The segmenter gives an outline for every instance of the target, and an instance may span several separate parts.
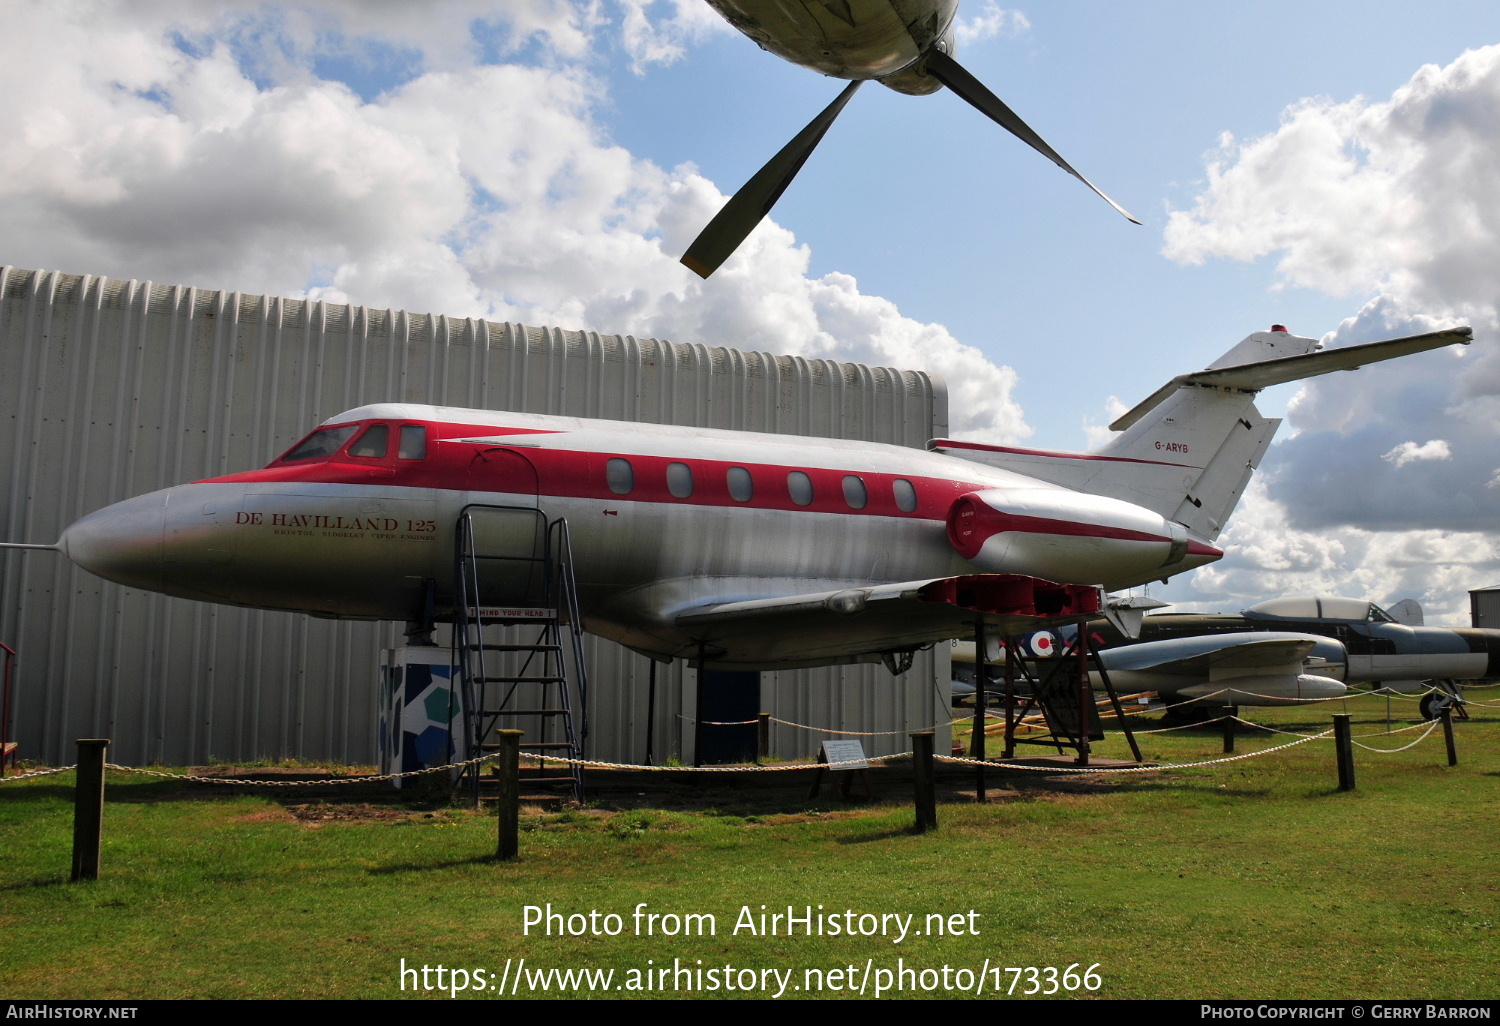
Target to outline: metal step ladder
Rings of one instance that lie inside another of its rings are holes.
[[[470,504],[460,512],[455,533],[458,595],[453,641],[463,700],[468,760],[499,750],[497,730],[522,729],[521,789],[538,797],[553,797],[562,790],[581,803],[584,793],[583,770],[576,764],[543,761],[526,755],[583,759],[587,734],[587,682],[571,547],[566,519],[550,520],[537,508]],[[483,763],[466,771],[466,783],[472,802],[479,803],[487,776]]]

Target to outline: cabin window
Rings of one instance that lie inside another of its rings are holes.
[[[806,506],[812,503],[814,496],[813,484],[809,475],[801,471],[790,471],[787,478],[788,490],[793,502],[800,506]]]
[[[359,425],[342,426],[320,429],[311,434],[282,458],[282,462],[287,462],[325,457],[335,454],[356,431]]]
[[[868,497],[866,486],[860,477],[855,475],[845,475],[843,479],[843,491],[846,503],[851,509],[862,509],[867,505]]]
[[[727,474],[727,483],[731,497],[738,502],[748,502],[753,496],[753,479],[747,468],[735,466],[728,469]]]
[[[893,481],[893,489],[895,501],[898,508],[904,512],[913,512],[917,509],[918,503],[916,491],[912,483],[908,480],[898,478]]]
[[[414,460],[425,459],[427,435],[425,426],[417,425],[403,425],[400,429],[398,455],[399,459]]]
[[[379,458],[386,456],[389,439],[389,427],[383,424],[370,426],[349,449],[349,455],[354,457]]]
[[[634,478],[633,467],[629,460],[622,458],[612,458],[607,461],[606,468],[606,478],[608,486],[611,492],[618,495],[627,495],[634,489]]]
[[[668,463],[666,474],[668,488],[671,495],[676,498],[689,498],[693,493],[693,480],[691,468],[686,464],[678,462]]]

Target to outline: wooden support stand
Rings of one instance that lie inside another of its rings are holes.
[[[975,641],[975,680],[976,696],[975,711],[971,737],[970,758],[980,762],[975,768],[975,781],[976,801],[981,804],[987,802],[987,786],[984,762],[986,758],[986,725],[988,698],[988,673],[984,619],[980,618],[975,621],[974,633]]]
[[[102,825],[104,790],[104,770],[109,739],[78,739],[77,744],[78,750],[75,789],[75,813],[71,881],[98,879],[101,857]]]
[[[841,798],[848,800],[856,772],[863,785],[866,798],[873,798],[873,791],[870,784],[867,765],[852,766],[846,770],[828,770],[827,765],[832,762],[864,762],[865,756],[861,744],[857,741],[825,741],[821,746],[808,798],[813,799],[820,795],[824,772],[834,772],[839,778],[838,790]]]
[[[1089,680],[1089,673],[1096,673],[1136,762],[1143,763],[1143,757],[1116,691],[1102,662],[1093,651],[1087,618],[1080,618],[1075,624],[1076,636],[1072,644],[1064,644],[1059,631],[1051,631],[1057,643],[1057,656],[1050,659],[1032,658],[1032,664],[1016,653],[1022,642],[1016,637],[1007,638],[1005,742],[1006,758],[1012,757],[1017,744],[1053,745],[1061,755],[1066,746],[1077,751],[1076,763],[1081,766],[1089,765],[1091,740],[1103,740],[1104,732]],[[1048,736],[1018,738],[1015,731],[1035,708],[1040,708],[1047,719]],[[1013,713],[1010,705],[1016,670],[1032,691],[1018,714]],[[1065,678],[1070,659],[1077,675],[1076,691]],[[1047,691],[1054,697],[1045,699],[1043,691]]]

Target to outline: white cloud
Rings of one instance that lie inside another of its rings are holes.
[[[1389,601],[1414,595],[1440,619],[1464,620],[1465,591],[1494,579],[1500,502],[1494,453],[1500,448],[1500,294],[1492,275],[1500,260],[1500,161],[1495,160],[1495,139],[1500,136],[1500,45],[1467,52],[1446,67],[1424,66],[1387,100],[1312,98],[1289,107],[1275,133],[1243,143],[1226,136],[1209,161],[1207,182],[1191,209],[1171,214],[1163,252],[1181,263],[1272,258],[1280,284],[1370,299],[1325,342],[1346,345],[1466,323],[1476,328],[1473,346],[1416,356],[1310,381],[1288,407],[1293,435],[1273,446],[1254,489],[1225,536],[1226,560],[1198,574],[1191,588],[1227,601],[1319,590]]]
[[[620,0],[616,3],[526,0],[504,5],[456,0],[421,5],[343,1],[281,7],[226,0],[200,4],[12,1],[0,50],[0,204],[0,249],[17,265],[507,319],[933,370],[948,379],[955,431],[1008,442],[1030,433],[1011,395],[1015,376],[938,326],[905,318],[890,300],[862,294],[847,274],[808,278],[808,253],[787,230],[768,220],[710,281],[700,281],[676,259],[725,198],[690,166],[663,169],[608,141],[595,115],[609,100],[598,66],[610,51],[623,51],[638,70],[670,59],[721,20],[696,0]]]
[[[616,0],[622,13],[622,42],[632,61],[632,70],[641,75],[650,64],[668,64],[680,59],[691,42],[710,33],[730,30],[728,24],[701,0]],[[670,14],[652,19],[653,11],[670,9]]]
[[[1085,416],[1083,425],[1088,449],[1099,448],[1118,436],[1109,428],[1110,424],[1129,411],[1131,406],[1115,395],[1110,395],[1106,401],[1102,422],[1097,422],[1090,416]]]
[[[1387,606],[1403,598],[1416,598],[1425,610],[1427,624],[1464,626],[1468,621],[1468,589],[1491,583],[1500,572],[1500,547],[1491,533],[1475,531],[1458,532],[1434,529],[1384,532],[1352,527],[1300,530],[1288,519],[1286,506],[1269,496],[1264,479],[1253,479],[1237,514],[1217,543],[1226,553],[1224,559],[1154,592],[1183,610],[1234,612],[1271,597],[1322,594],[1368,599]]]
[[[956,42],[961,46],[975,43],[998,36],[1013,37],[1021,35],[1031,28],[1031,22],[1021,10],[1001,8],[994,0],[986,0],[979,12],[971,17],[957,17],[954,23],[954,34]]]
[[[1226,135],[1208,167],[1208,184],[1191,211],[1173,212],[1166,230],[1164,254],[1175,260],[1195,264],[1214,256],[1248,260],[1277,254],[1277,271],[1284,282],[1345,296],[1376,291],[1408,301],[1413,309],[1439,308],[1455,316],[1493,315],[1495,293],[1490,269],[1500,260],[1500,213],[1493,201],[1500,193],[1500,161],[1495,160],[1494,139],[1500,135],[1500,45],[1466,52],[1447,67],[1424,66],[1387,101],[1306,99],[1284,111],[1278,131],[1242,144]]]
[[[1442,439],[1435,439],[1422,444],[1407,440],[1380,457],[1399,468],[1416,461],[1441,460],[1452,460],[1452,454],[1447,441]]]

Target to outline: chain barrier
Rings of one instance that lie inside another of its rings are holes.
[[[1146,730],[1133,730],[1132,734],[1139,735],[1154,734],[1188,729],[1201,728],[1223,721],[1227,716],[1222,715],[1216,718],[1173,726]]]
[[[921,728],[911,728],[883,731],[864,732],[815,727],[781,719],[773,716],[767,716],[768,721],[794,728],[820,733],[856,736],[889,736],[936,730],[945,726],[951,727],[969,722],[970,717],[963,717]],[[699,721],[685,714],[677,714],[678,719],[688,722],[696,722],[702,725],[719,726],[746,725],[759,724],[759,719],[740,721]]]
[[[1133,732],[1140,735],[1206,727],[1229,719],[1246,726],[1299,739],[1259,751],[1210,760],[1145,767],[1037,767],[935,754],[934,760],[947,763],[1049,773],[1140,773],[1202,767],[1253,758],[1331,736],[1332,729],[1313,734],[1282,730],[1235,716],[1222,716],[1212,719],[1178,726]],[[499,752],[461,762],[396,773],[294,781],[192,775],[105,763],[108,770],[167,779],[224,786],[309,787],[382,782],[437,773],[453,772],[500,758]],[[827,763],[790,763],[778,765],[702,766],[654,766],[579,759],[523,751],[522,758],[587,768],[652,772],[736,773],[755,772],[786,772],[810,769],[836,769],[882,763],[912,757],[913,751]],[[1357,735],[1351,739],[1359,748],[1388,755],[1410,749],[1428,738],[1442,722],[1436,719],[1386,731]],[[1379,749],[1360,743],[1356,738],[1390,736],[1426,727],[1424,733],[1409,744],[1396,749]],[[862,736],[878,736],[913,732],[909,731],[864,732],[827,730],[770,717],[776,723],[811,731]],[[76,764],[0,778],[0,784],[60,774],[77,769]],[[710,725],[749,725],[759,720],[722,722],[702,721]],[[948,722],[948,727],[970,722],[968,716]],[[1017,721],[1019,726],[1039,726]]]
[[[213,777],[176,773],[105,763],[106,769],[127,773],[208,784],[236,786],[309,787],[363,783],[374,783],[447,771],[451,772],[499,758],[502,753],[493,753],[458,763],[435,766],[413,771],[375,775],[298,781],[245,779],[233,777]]]
[[[378,782],[460,769],[499,758],[499,752],[463,762],[398,773],[301,781],[247,779],[230,777],[209,777],[168,772],[106,763],[105,769],[148,776],[201,783],[237,786],[303,787]],[[844,760],[832,763],[797,763],[769,766],[651,766],[569,758],[522,751],[522,759],[581,766],[585,768],[669,772],[776,772],[812,769],[836,769],[907,758],[914,753],[909,751],[890,755],[870,756],[861,760]],[[40,771],[26,776],[44,776],[77,768],[70,766],[59,769]]]
[[[1393,749],[1384,749],[1371,747],[1351,738],[1353,744],[1368,751],[1385,754],[1389,754],[1407,750],[1426,740],[1441,723],[1440,719],[1427,722],[1427,729],[1424,733],[1409,744]],[[1359,735],[1363,736],[1381,736],[1379,735]]]
[[[866,732],[820,728],[784,720],[773,716],[767,718],[772,722],[798,729],[821,733],[855,736],[885,736],[934,731],[944,726],[951,727],[971,722],[972,718],[967,716],[920,728]]]
[[[586,768],[665,772],[735,772],[780,772],[813,769],[834,769],[859,767],[869,764],[908,758],[914,754],[912,750],[890,755],[872,756],[862,759],[823,763],[794,763],[774,765],[704,766],[699,767],[679,766],[649,766],[606,762],[540,754],[525,753],[527,757],[545,761],[579,766]]]
[[[1431,724],[1440,723],[1440,720],[1430,720],[1387,731],[1353,735],[1351,739],[1358,737],[1379,737],[1392,735],[1422,728]],[[1236,716],[1234,719],[1241,724],[1273,733],[1301,737],[1312,737],[1320,735],[1309,735],[1298,732],[1282,730],[1276,728],[1246,720]]]
[[[1166,771],[1207,766],[1238,761],[1268,754],[1331,735],[1332,728],[1321,734],[1303,737],[1298,740],[1256,752],[1188,763],[1163,764],[1155,766],[1109,767],[1044,767],[1024,766],[1011,763],[997,763],[951,756],[934,756],[939,761],[985,767],[1048,773],[1134,773]]]
[[[54,775],[76,769],[76,764],[67,766],[47,769],[37,770],[18,775],[0,778],[0,784],[27,779]]]

